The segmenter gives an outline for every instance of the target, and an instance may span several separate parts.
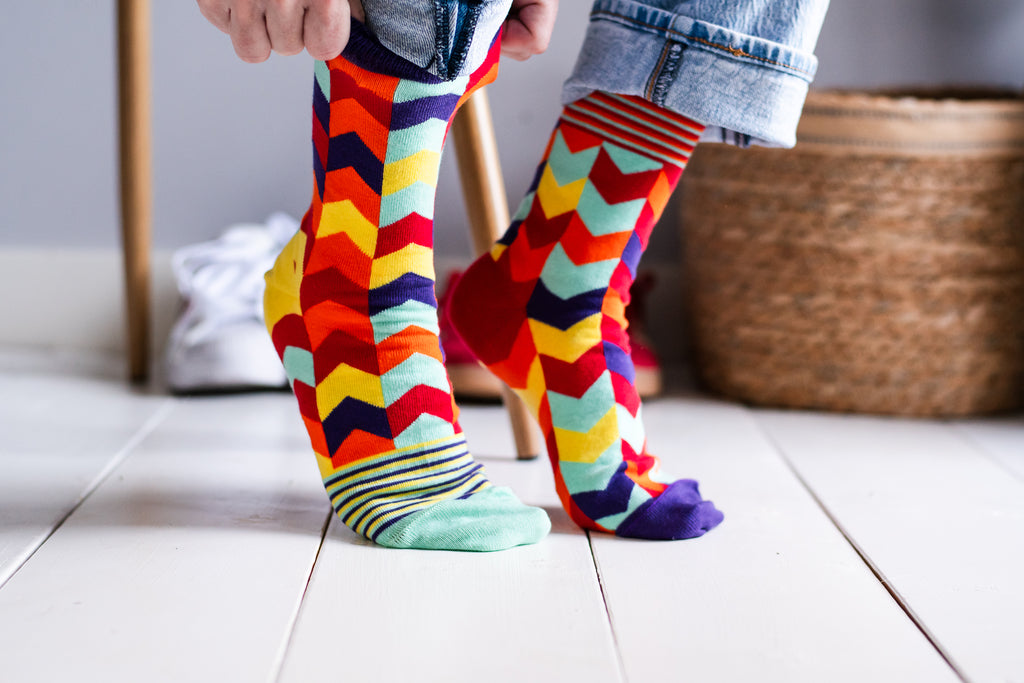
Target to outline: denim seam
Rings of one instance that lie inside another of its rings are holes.
[[[467,5],[460,2],[460,15],[457,19],[456,24],[457,38],[450,55],[446,74],[452,75],[460,71],[467,57],[480,13],[480,4]],[[461,13],[464,7],[467,13]]]
[[[651,85],[648,90],[648,101],[660,106],[664,103],[668,88],[677,71],[687,46],[685,43],[674,41],[667,41],[658,64],[652,75]]]
[[[600,18],[616,20],[649,29],[653,32],[670,34],[687,40],[721,50],[733,56],[747,58],[803,74],[810,78],[815,74],[789,64],[754,55],[735,47],[724,45],[689,35],[669,27],[661,27],[605,10],[595,10],[590,15],[591,19]]]
[[[435,18],[435,55],[436,65],[438,72],[438,76],[444,80],[448,80],[448,59],[445,53],[447,47],[450,30],[450,24],[449,11],[447,7],[442,7],[443,0],[434,0]]]

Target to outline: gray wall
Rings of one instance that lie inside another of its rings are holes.
[[[311,67],[308,57],[274,58],[261,65],[246,65],[234,58],[228,39],[204,22],[193,2],[153,2],[155,243],[165,249],[212,237],[231,222],[261,220],[274,209],[300,215],[311,193],[309,136]],[[0,33],[6,56],[0,68],[0,246],[114,247],[117,243],[114,47],[114,4],[112,0],[77,0],[73,2],[6,3]],[[867,87],[900,84],[997,83],[1020,87],[1024,81],[1024,4],[1018,0],[834,0],[819,45],[819,86]],[[514,204],[524,191],[558,110],[559,84],[571,68],[589,6],[584,0],[563,0],[555,44],[548,53],[525,64],[506,61],[491,95],[510,197]],[[439,254],[448,257],[469,256],[461,201],[450,158],[443,168],[437,214]],[[673,262],[678,250],[674,227],[664,226],[654,234],[649,261]]]

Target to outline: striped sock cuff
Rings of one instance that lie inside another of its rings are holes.
[[[490,486],[481,465],[472,460],[463,436],[459,434],[410,449],[402,449],[353,462],[324,477],[324,485],[335,510],[343,523],[373,541],[384,530],[402,518],[442,500],[466,497]]]
[[[563,121],[580,127],[642,154],[680,167],[685,165],[705,126],[680,115],[657,106],[638,97],[596,91],[566,106],[562,116]]]

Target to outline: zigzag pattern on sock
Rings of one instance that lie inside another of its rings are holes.
[[[541,511],[527,508],[491,484],[467,451],[438,339],[432,246],[434,195],[441,152],[452,116],[463,98],[492,77],[497,67],[497,40],[486,63],[471,75],[446,82],[387,52],[356,26],[342,56],[316,65],[313,126],[315,193],[300,230],[267,277],[267,325],[290,378],[333,508],[350,528],[384,545],[488,550],[535,541],[546,533],[548,521]],[[474,500],[456,510],[444,502]],[[454,512],[464,530],[450,528]],[[510,520],[495,520],[502,510],[510,514]],[[413,519],[430,507],[434,515]],[[523,534],[508,532],[516,524]]]
[[[648,454],[626,331],[625,309],[640,257],[703,127],[635,98],[596,93],[565,108],[528,195],[499,243],[467,271],[453,293],[450,315],[460,334],[481,360],[523,397],[544,431],[562,502],[576,522],[587,528],[646,538],[681,538],[699,535],[722,519],[719,512],[700,498],[695,481],[670,479],[659,472],[657,458]]]

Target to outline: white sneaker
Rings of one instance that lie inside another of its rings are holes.
[[[272,266],[278,254],[298,228],[298,223],[286,214],[276,213],[269,217],[265,225],[249,224],[232,226],[218,239],[181,248],[173,254],[172,267],[185,307],[172,329],[165,356],[168,384],[173,391],[182,393],[282,388],[288,385],[285,373],[264,325],[263,312],[264,275]]]

